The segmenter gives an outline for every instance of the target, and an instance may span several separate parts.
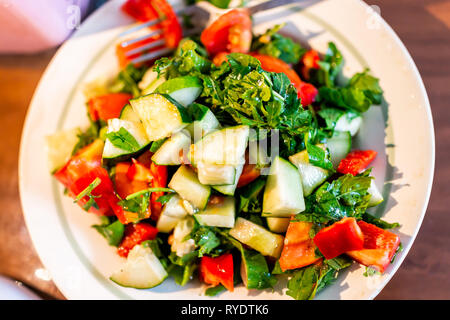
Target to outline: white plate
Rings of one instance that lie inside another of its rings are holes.
[[[364,125],[358,135],[357,147],[377,150],[379,154],[374,164],[377,184],[382,188],[386,200],[375,212],[389,221],[401,223],[400,235],[404,248],[383,276],[363,277],[364,268],[356,264],[338,278],[337,282],[318,295],[317,299],[373,299],[385,285],[400,266],[411,246],[422,222],[430,194],[434,169],[434,133],[429,103],[421,78],[409,54],[391,28],[369,7],[361,1],[351,0],[329,1],[303,1],[298,4],[260,14],[255,20],[257,34],[276,23],[287,22],[286,33],[324,52],[328,41],[334,41],[341,50],[346,60],[344,75],[349,76],[368,67],[380,80],[386,102],[383,106],[374,106],[365,115]],[[69,299],[200,299],[205,298],[197,282],[182,288],[170,281],[150,290],[139,290],[119,287],[107,278],[123,261],[90,225],[98,222],[96,217],[85,213],[67,197],[63,196],[62,187],[49,175],[44,150],[44,137],[58,130],[87,123],[83,96],[80,89],[81,84],[101,76],[114,75],[118,70],[114,52],[117,35],[132,21],[118,11],[122,0],[109,2],[89,18],[75,35],[61,47],[43,76],[33,98],[27,117],[22,137],[20,152],[20,189],[23,209],[29,231],[38,253],[62,293]],[[278,291],[248,291],[239,285],[233,293],[224,293],[217,298],[225,299],[291,299]]]

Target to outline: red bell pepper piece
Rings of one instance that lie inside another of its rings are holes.
[[[309,73],[311,69],[319,69],[320,67],[317,62],[321,60],[320,59],[318,52],[315,50],[311,49],[304,54],[301,59],[302,69],[302,73],[303,79],[308,80],[309,78]]]
[[[364,236],[364,242],[363,249],[354,251],[347,252],[348,255],[355,260],[364,265],[376,268],[382,274],[390,263],[400,244],[400,238],[395,234],[387,230],[382,229],[372,224],[367,223],[363,221],[359,221],[358,224]]]
[[[227,253],[220,256],[214,258],[205,256],[202,257],[200,263],[199,272],[200,280],[205,283],[210,284],[214,286],[221,284],[228,290],[232,292],[234,289],[234,284],[233,279],[234,275],[233,266],[233,258],[231,253]]]
[[[363,171],[375,158],[378,152],[371,150],[364,150],[366,151],[358,150],[354,150],[347,155],[344,159],[342,159],[337,169],[338,172],[344,174],[349,174],[356,175]]]
[[[348,217],[350,218],[345,218],[329,226],[322,229],[315,235],[314,242],[326,259],[332,259],[348,251],[355,250],[359,250],[363,248],[364,240],[363,234],[355,218]]]
[[[302,105],[306,106],[314,102],[317,95],[318,91],[313,85],[309,83],[303,82],[295,71],[286,63],[280,59],[267,55],[260,54],[256,53],[249,53],[254,57],[258,59],[261,63],[261,67],[266,71],[270,72],[283,73],[289,78],[291,82],[297,90],[298,96],[301,100]]]
[[[111,93],[91,98],[88,102],[88,109],[90,117],[93,121],[102,120],[106,120],[115,118],[119,118],[122,109],[129,101],[132,97],[132,95],[125,93]]]
[[[158,232],[157,228],[147,223],[142,222],[135,224],[128,224],[125,229],[124,237],[118,249],[118,254],[123,257],[127,257],[130,250],[132,250],[134,246],[139,244],[147,240],[152,240],[156,238]]]
[[[315,255],[316,246],[310,236],[310,231],[313,224],[309,222],[300,222],[290,221],[285,237],[283,250],[279,259],[279,264],[283,272],[284,271],[304,267],[314,263],[321,259]]]
[[[210,55],[214,55],[220,52],[236,52],[247,53],[250,49],[252,37],[252,22],[248,10],[244,9],[234,9],[222,15],[202,32],[200,40]]]
[[[112,183],[106,170],[101,165],[101,161],[103,146],[103,141],[99,139],[89,145],[81,149],[73,156],[69,160],[65,165],[54,174],[55,178],[67,188],[69,196],[75,198],[93,182],[96,178],[100,178],[101,182],[90,194],[101,197],[95,199],[98,208],[92,205],[88,211],[100,215],[108,215],[112,214],[111,208],[107,199],[114,192]],[[84,197],[77,202],[82,208],[87,202],[90,197]]]
[[[150,170],[153,176],[152,187],[157,188],[163,188],[167,187],[168,171],[167,166],[163,166],[157,165],[152,162],[150,165]],[[164,192],[152,192],[151,197],[151,207],[152,213],[151,218],[156,221],[158,220],[161,213],[162,208],[162,204],[159,202],[157,202],[158,198],[164,195]]]

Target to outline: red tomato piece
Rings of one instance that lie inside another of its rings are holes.
[[[372,224],[367,223],[363,221],[359,221],[358,224],[364,236],[364,244],[362,250],[352,251],[347,252],[348,255],[355,260],[364,265],[376,268],[379,272],[383,273],[391,261],[400,244],[400,238],[395,234],[387,230],[382,229]]]
[[[310,231],[312,227],[312,223],[308,222],[297,222],[291,221],[289,224],[288,229],[285,236],[284,245],[279,261],[280,266],[283,271],[304,267],[314,263],[320,260],[320,257],[316,257],[315,252],[316,247],[313,241],[310,237]]]
[[[130,16],[139,21],[144,22],[154,19],[158,18],[158,16],[150,5],[150,0],[128,0],[122,5],[121,10]]]
[[[313,103],[318,93],[318,89],[313,85],[309,83],[304,82],[297,87],[299,97],[303,106],[307,106]]]
[[[111,93],[105,95],[99,96],[92,98],[88,101],[88,109],[90,117],[93,121],[102,120],[106,120],[119,117],[122,109],[129,101],[132,97],[132,95],[125,93]]]
[[[214,286],[221,284],[228,290],[232,292],[234,289],[234,283],[233,258],[231,253],[227,253],[220,256],[214,258],[205,256],[204,255],[201,259],[199,270],[199,275],[201,280],[205,283],[210,284]]]
[[[234,9],[221,16],[216,20],[202,32],[200,40],[210,54],[214,55],[222,51],[247,53],[250,49],[252,37],[252,22],[248,10],[244,9]]]
[[[167,166],[163,166],[157,165],[152,162],[150,166],[150,170],[153,176],[152,187],[157,188],[162,188],[167,187],[167,183],[168,175]],[[164,192],[152,192],[151,197],[151,207],[152,213],[151,218],[156,221],[158,220],[161,212],[162,206],[161,202],[157,202],[158,198],[164,195]]]
[[[231,53],[229,52],[221,52],[217,54],[216,54],[213,59],[213,63],[217,66],[220,66],[223,62],[227,62],[227,58],[226,56]]]
[[[358,150],[354,150],[347,155],[340,163],[337,169],[338,172],[344,174],[349,174],[356,175],[363,171],[375,158],[378,152],[371,150],[364,150],[366,151]]]
[[[317,62],[321,60],[320,59],[318,52],[315,50],[311,49],[304,54],[301,59],[302,67],[302,73],[303,79],[308,80],[309,78],[309,71],[312,69],[319,69],[320,67]]]
[[[238,181],[237,187],[242,187],[249,184],[260,176],[261,170],[257,168],[256,164],[252,164],[246,163],[244,166],[243,171]]]
[[[136,159],[132,159],[132,164],[129,168],[127,172],[127,176],[129,180],[134,180],[147,182],[148,183],[152,181],[153,177],[151,172],[149,168],[135,160]]]
[[[118,249],[118,254],[123,257],[127,257],[130,250],[132,250],[134,246],[139,244],[147,240],[152,240],[156,238],[158,232],[157,228],[147,223],[142,222],[135,224],[128,224],[125,228],[124,238],[123,238],[121,243]]]
[[[348,251],[363,249],[364,241],[364,236],[355,218],[348,217],[350,218],[345,218],[327,227],[320,230],[313,239],[315,244],[326,259],[332,259]]]

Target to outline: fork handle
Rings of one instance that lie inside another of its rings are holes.
[[[299,2],[302,0],[269,0],[271,1],[266,1],[248,8],[249,11],[251,15],[252,15],[258,12],[267,10],[281,6],[297,2]]]

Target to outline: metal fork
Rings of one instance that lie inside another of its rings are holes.
[[[124,41],[120,44],[126,52],[126,56],[129,57],[143,53],[130,61],[132,64],[137,64],[155,59],[171,53],[174,49],[166,47],[166,44],[163,35],[164,30],[157,26],[163,21],[160,19],[154,19],[131,28],[120,34],[119,37],[127,37],[133,34],[137,37]],[[189,17],[191,21],[195,21],[195,28],[182,31],[184,37],[198,33],[215,20],[221,15],[232,9],[219,9],[210,3],[205,1],[201,1],[193,5],[188,6],[175,11],[178,18],[185,16]],[[302,0],[271,0],[246,8],[252,16],[257,13],[292,3],[299,2]],[[135,45],[141,42],[143,45]]]

